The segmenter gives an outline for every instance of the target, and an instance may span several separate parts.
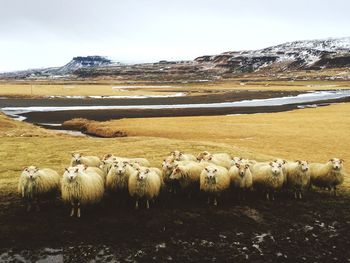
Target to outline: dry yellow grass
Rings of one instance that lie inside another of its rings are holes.
[[[20,96],[31,97],[56,96],[124,96],[147,95],[170,95],[183,90],[196,92],[200,91],[202,95],[207,91],[251,90],[278,91],[300,91],[321,90],[344,89],[350,89],[350,85],[348,81],[295,81],[291,82],[287,81],[257,81],[241,84],[239,80],[228,80],[210,83],[206,83],[172,84],[173,85],[159,83],[146,85],[142,84],[129,85],[124,83],[108,84],[101,82],[87,84],[77,83],[68,84],[66,83],[54,82],[51,84],[38,82],[26,83],[0,83],[0,96]],[[123,90],[127,86],[131,87],[140,86],[144,86],[145,88],[138,88]],[[170,86],[165,88],[156,88],[157,85],[162,86]],[[113,88],[111,87],[121,87],[121,89]],[[191,94],[196,96],[196,93]]]
[[[332,157],[337,156],[350,161],[350,142],[349,138],[350,124],[350,104],[339,104],[315,109],[296,110],[291,112],[230,116],[193,117],[138,119],[126,119],[115,121],[99,123],[99,129],[106,128],[127,131],[130,137],[108,139],[81,137],[76,137],[45,130],[26,123],[14,121],[0,114],[0,157],[1,161],[0,174],[0,191],[5,194],[15,191],[18,177],[22,167],[33,164],[43,167],[50,167],[62,173],[64,168],[68,165],[71,152],[78,151],[88,154],[101,156],[106,153],[113,153],[124,156],[136,157],[140,156],[148,158],[154,166],[159,166],[164,156],[174,149],[180,149],[187,152],[196,153],[205,150],[216,152],[227,152],[232,154],[260,160],[266,160],[277,156],[289,159],[299,158],[323,162]],[[350,185],[350,181],[347,177],[344,190]]]

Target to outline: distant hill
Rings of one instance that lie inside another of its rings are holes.
[[[98,77],[109,78],[136,79],[135,78],[150,80],[196,80],[200,81],[217,79],[234,74],[257,72],[262,72],[273,73],[300,70],[314,70],[338,68],[350,68],[350,37],[332,38],[320,40],[311,40],[290,42],[258,50],[234,51],[225,52],[217,55],[207,55],[199,57],[191,61],[167,61],[163,60],[155,63],[150,63],[127,65],[116,63],[105,57],[99,56],[74,57],[70,62],[63,66],[55,68],[35,69],[0,74],[0,78],[30,79],[81,78],[94,78]]]

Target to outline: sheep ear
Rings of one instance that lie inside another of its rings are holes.
[[[85,170],[89,167],[87,165],[84,165],[84,170]]]
[[[28,169],[28,166],[26,166],[21,169],[26,170]]]
[[[298,163],[301,164],[301,161],[299,160],[294,161]]]
[[[270,162],[269,165],[272,166],[273,166],[273,162]]]
[[[71,156],[74,157],[75,153],[71,153]]]
[[[235,163],[235,165],[238,169],[240,166],[240,164],[239,163]]]
[[[146,171],[146,173],[149,173],[150,171],[151,170],[147,168]]]
[[[75,173],[78,173],[79,172],[79,168],[76,168]]]
[[[211,155],[208,159],[208,160],[212,160],[212,156]]]
[[[335,160],[332,158],[328,160],[330,161],[328,162],[333,162]]]
[[[245,167],[245,169],[248,169],[249,168],[249,164],[246,164]]]
[[[65,168],[65,171],[68,172],[68,168]]]
[[[183,155],[182,151],[181,153],[180,151],[179,155]]]
[[[340,162],[343,163],[346,161],[344,159],[340,159]]]
[[[217,169],[214,169],[214,172],[217,172]]]
[[[285,160],[283,160],[283,164],[286,164],[288,162]]]

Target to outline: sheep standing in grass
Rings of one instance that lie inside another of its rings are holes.
[[[253,179],[249,164],[243,163],[237,163],[236,165],[231,167],[229,171],[230,181],[231,179],[231,185],[237,192],[239,196],[244,198],[245,192],[246,192],[252,188],[253,184]]]
[[[179,182],[176,180],[174,180],[170,179],[170,177],[174,168],[176,164],[176,162],[173,157],[170,156],[163,160],[162,165],[162,170],[164,183],[167,189],[170,193],[172,193],[176,194],[179,188]]]
[[[230,178],[228,174],[228,172],[226,168],[214,165],[210,165],[206,166],[203,170],[200,175],[200,190],[208,194],[208,204],[210,204],[210,200],[212,196],[213,198],[213,203],[216,207],[217,205],[217,199],[220,195],[223,192],[229,188],[230,184]]]
[[[230,169],[230,168],[232,165],[232,160],[230,156],[228,154],[227,156],[223,154],[222,155],[216,154],[208,154],[210,155],[205,155],[201,160],[201,162],[207,162],[212,163],[219,166],[225,167],[226,169]]]
[[[147,210],[149,207],[149,201],[155,199],[159,194],[161,187],[161,181],[159,175],[154,171],[150,169],[145,167],[136,168],[136,170],[130,174],[128,182],[128,187],[129,193],[131,197],[135,198],[135,209],[138,209],[139,205],[139,201],[146,198],[146,204]]]
[[[98,167],[101,165],[101,161],[98,157],[94,156],[83,156],[82,154],[78,153],[73,153],[70,165],[72,167],[81,164],[91,167]]]
[[[109,163],[113,162],[122,161],[126,161],[130,163],[137,163],[141,165],[141,166],[148,167],[150,166],[150,162],[145,158],[129,158],[125,157],[115,156],[112,154],[107,154],[103,156],[102,161]]]
[[[99,175],[103,180],[104,184],[106,181],[106,175],[104,171],[100,168],[96,167],[89,167],[85,165],[79,164],[81,165],[74,166],[77,167],[82,171],[95,173]]]
[[[176,150],[172,152],[171,152],[169,157],[172,157],[174,160],[179,161],[196,161],[196,157],[194,155],[190,154],[186,154],[180,151]]]
[[[275,192],[281,189],[283,185],[284,181],[284,177],[282,167],[282,165],[275,162],[271,162],[267,165],[254,165],[253,174],[253,186],[258,190],[265,191],[267,200],[271,199],[274,200],[275,196]]]
[[[197,160],[200,161],[203,159],[207,159],[210,156],[215,157],[217,159],[227,160],[228,159],[232,160],[231,156],[229,154],[225,153],[219,153],[211,154],[211,153],[207,151],[204,151],[200,153],[197,156]]]
[[[284,166],[284,170],[285,176],[287,180],[286,184],[288,188],[293,190],[295,199],[300,198],[298,199],[302,199],[302,191],[308,186],[310,181],[310,177],[308,172],[309,166],[307,161],[304,161],[298,160],[294,162],[287,162]]]
[[[44,196],[51,193],[55,193],[59,190],[60,182],[60,178],[59,174],[55,171],[51,169],[45,168],[40,169],[35,166],[30,166],[23,169],[22,173],[21,173],[18,185],[18,191],[21,196],[27,203],[27,211],[30,212],[33,202],[36,201],[36,209],[38,210],[40,209],[39,205],[39,201],[40,197]]]
[[[203,169],[204,169],[203,164],[202,164],[195,162],[180,162],[176,164],[170,177],[171,180],[176,180],[179,184],[181,189],[188,192],[190,198],[191,194],[198,189],[199,189],[199,183],[200,175]]]
[[[70,167],[65,170],[61,183],[61,190],[62,200],[65,202],[70,203],[72,207],[70,216],[74,216],[75,212],[78,218],[81,216],[80,206],[88,205],[98,203],[102,199],[104,192],[104,186],[102,178],[99,175],[92,171],[84,171],[78,167]]]
[[[312,185],[319,187],[326,188],[331,191],[333,188],[335,197],[336,195],[337,186],[342,184],[344,180],[345,172],[343,168],[343,164],[344,160],[336,158],[331,158],[328,162],[324,164],[318,163],[313,163],[309,164],[309,173]]]
[[[129,163],[125,161],[119,161],[112,164],[111,168],[108,173],[106,183],[106,189],[110,191],[110,192],[114,192],[124,194],[122,193],[127,193],[129,177],[131,173],[135,172],[135,168],[131,167]]]

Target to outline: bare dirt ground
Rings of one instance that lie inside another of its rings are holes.
[[[308,193],[304,201],[293,201],[289,195],[283,195],[273,202],[263,201],[260,196],[252,195],[245,201],[240,201],[228,196],[217,208],[208,206],[203,197],[188,200],[182,197],[163,196],[150,210],[142,209],[135,211],[131,202],[119,207],[112,198],[103,202],[100,206],[84,210],[82,219],[69,218],[69,208],[63,206],[60,202],[46,203],[40,212],[26,213],[16,195],[1,196],[0,213],[0,260],[17,262],[21,259],[31,262],[38,260],[52,260],[68,262],[112,261],[131,262],[162,262],[166,261],[181,262],[247,262],[346,262],[350,260],[350,253],[348,249],[350,242],[350,225],[349,196],[344,194],[336,198],[329,196],[326,192]]]

